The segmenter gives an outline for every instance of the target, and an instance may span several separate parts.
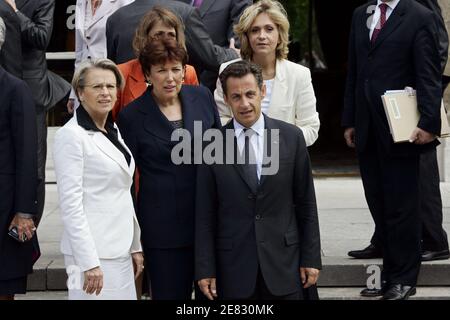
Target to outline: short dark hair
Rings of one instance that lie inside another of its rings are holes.
[[[177,15],[170,10],[164,7],[158,6],[154,6],[151,10],[146,13],[141,20],[135,32],[135,35],[133,41],[133,47],[136,57],[139,57],[140,51],[144,48],[146,44],[149,40],[149,32],[153,29],[155,25],[159,22],[168,27],[173,27],[176,32],[176,38],[179,43],[185,48],[185,42],[184,27],[182,22]]]
[[[261,67],[256,64],[243,60],[241,60],[236,62],[232,63],[225,68],[219,76],[221,84],[223,89],[224,95],[227,95],[227,82],[228,78],[232,77],[237,78],[241,78],[249,74],[253,74],[256,80],[258,86],[260,90],[262,89],[263,79]]]
[[[141,65],[143,71],[145,75],[150,74],[151,66],[156,64],[165,63],[169,61],[177,61],[181,62],[184,67],[188,60],[187,53],[184,47],[174,39],[166,38],[157,38],[147,42],[145,46],[139,54],[139,61]]]

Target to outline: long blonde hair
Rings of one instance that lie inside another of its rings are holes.
[[[276,49],[276,55],[277,59],[286,59],[288,55],[289,33],[290,24],[289,23],[286,11],[280,2],[272,0],[261,0],[246,8],[246,9],[241,16],[239,22],[234,27],[235,34],[239,37],[241,45],[241,55],[243,59],[250,60],[253,53],[248,38],[248,33],[257,16],[262,13],[266,13],[278,28],[279,36],[279,43]]]

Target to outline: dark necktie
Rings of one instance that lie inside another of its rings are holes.
[[[372,34],[371,42],[374,43],[376,40],[381,30],[384,26],[386,22],[386,14],[388,6],[387,4],[383,3],[379,5],[379,6],[381,13],[379,22],[375,28]]]
[[[193,5],[194,7],[199,8],[201,5],[203,1],[204,0],[194,0]]]
[[[250,141],[251,137],[256,133],[254,130],[246,128],[244,131],[245,137],[244,152],[245,162],[243,166],[246,177],[249,184],[254,192],[258,190],[259,181],[257,173],[256,156],[255,151]]]

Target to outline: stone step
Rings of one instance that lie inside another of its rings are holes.
[[[369,298],[360,296],[359,294],[363,287],[319,287],[319,296],[321,300],[379,300],[379,297]],[[450,286],[428,287],[418,286],[416,295],[410,297],[410,300],[450,300]]]
[[[360,297],[359,292],[364,288],[360,287],[319,287],[319,296],[321,300],[377,300],[380,298],[372,298]],[[450,287],[445,287],[442,286],[438,287],[418,287],[416,295],[409,298],[412,300],[450,300]],[[16,300],[67,300],[67,291],[63,290],[57,291],[53,290],[49,291],[33,291],[29,292],[25,295],[17,295]]]
[[[359,260],[340,257],[323,257],[323,269],[320,275],[318,283],[319,287],[365,287],[371,275],[375,275],[373,270],[379,270],[381,259]],[[60,256],[51,257],[47,256],[39,259],[34,268],[34,273],[28,277],[28,289],[32,291],[55,290],[65,290],[66,286],[67,276],[65,270],[63,258]],[[426,262],[422,264],[421,270],[418,281],[418,286],[441,286],[439,287],[449,286],[450,291],[450,260],[442,260],[440,261]]]

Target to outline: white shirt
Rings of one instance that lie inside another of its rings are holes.
[[[378,24],[381,16],[381,11],[379,7],[380,4],[385,3],[388,7],[387,6],[386,17],[386,21],[388,20],[391,14],[396,7],[400,1],[401,0],[393,0],[384,2],[380,0],[378,0],[376,8],[372,18],[371,28],[370,26],[369,40],[370,38],[371,40],[374,30]]]
[[[263,157],[264,147],[264,131],[265,125],[264,116],[261,114],[259,118],[250,128],[256,133],[251,136],[250,141],[252,147],[255,152],[257,169],[257,173],[258,179],[260,179],[262,168]],[[235,134],[239,151],[242,154],[245,144],[245,136],[244,129],[247,129],[239,123],[234,119],[233,119]]]
[[[261,109],[263,113],[267,115],[268,113],[269,108],[271,100],[272,94],[272,90],[274,82],[275,79],[273,78],[274,79],[264,80],[264,83],[266,87],[266,94],[264,98],[261,103]]]

